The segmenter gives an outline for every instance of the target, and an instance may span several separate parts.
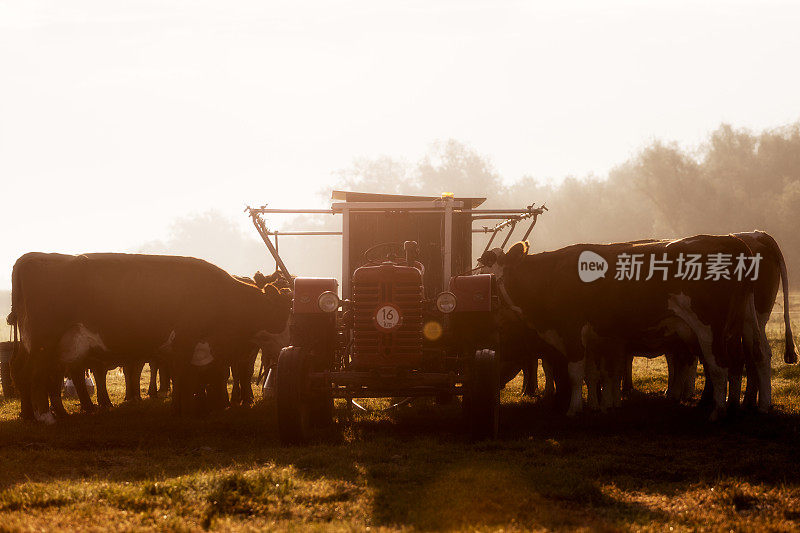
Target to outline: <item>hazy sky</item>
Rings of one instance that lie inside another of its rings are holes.
[[[415,161],[435,139],[456,138],[490,157],[507,181],[526,175],[557,181],[567,175],[604,174],[654,137],[693,145],[723,121],[757,130],[800,120],[800,8],[786,3],[764,2],[451,2],[340,2],[62,1],[0,1],[0,269],[9,272],[15,258],[25,251],[124,251],[165,235],[174,217],[214,207],[248,224],[241,210],[246,203],[287,207],[320,205],[316,191],[329,186],[332,171],[348,166],[354,158],[386,154]],[[0,275],[0,289],[8,288],[10,275]]]

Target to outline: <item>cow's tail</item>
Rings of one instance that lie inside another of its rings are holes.
[[[781,250],[778,244],[772,236],[764,231],[763,236],[777,258],[779,263],[781,283],[783,294],[783,305],[785,329],[785,348],[784,361],[788,364],[792,364],[797,363],[798,359],[796,351],[791,327],[789,311],[789,293],[787,267]]]
[[[12,326],[13,334],[12,358],[16,358],[19,352],[19,343],[20,343],[18,331],[18,324],[15,320]]]
[[[21,302],[22,292],[19,259],[12,268],[12,295],[11,309],[6,319],[7,324],[12,327],[13,334],[12,357],[14,358],[18,355],[20,342],[19,335],[19,314]]]

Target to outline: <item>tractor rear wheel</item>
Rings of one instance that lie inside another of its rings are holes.
[[[471,436],[476,440],[491,439],[497,438],[499,427],[499,408],[500,404],[499,371],[494,351],[489,349],[477,350],[469,373],[469,377],[463,399],[464,411]]]

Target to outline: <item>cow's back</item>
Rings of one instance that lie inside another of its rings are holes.
[[[13,312],[19,316],[22,328],[35,336],[43,336],[42,343],[54,342],[69,326],[79,323],[92,331],[102,332],[104,342],[115,351],[120,352],[151,349],[160,345],[183,320],[199,329],[219,320],[219,314],[223,313],[231,283],[238,283],[222,270],[204,261],[195,258],[125,254],[88,254],[76,256],[30,253],[20,258],[15,265],[12,290]]]

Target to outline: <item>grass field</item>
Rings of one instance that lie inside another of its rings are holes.
[[[253,409],[236,409],[201,420],[174,419],[165,400],[146,400],[137,405],[121,405],[106,413],[75,416],[51,428],[17,421],[18,401],[0,403],[0,530],[106,529],[235,530],[273,529],[308,530],[461,530],[616,529],[800,530],[800,368],[782,364],[782,329],[775,316],[769,331],[774,351],[774,412],[768,415],[747,414],[715,425],[706,424],[692,406],[675,406],[660,397],[667,381],[664,360],[637,360],[634,378],[640,393],[611,414],[586,413],[573,419],[551,415],[545,400],[521,400],[519,377],[503,392],[500,440],[470,444],[460,426],[458,404],[442,407],[422,402],[394,412],[359,416],[352,425],[342,419],[313,446],[283,449],[277,442],[273,406],[260,401]],[[122,376],[112,371],[112,399],[119,405],[124,392]],[[800,316],[800,301],[793,299],[794,316]],[[78,412],[77,402],[67,402],[68,409]]]

